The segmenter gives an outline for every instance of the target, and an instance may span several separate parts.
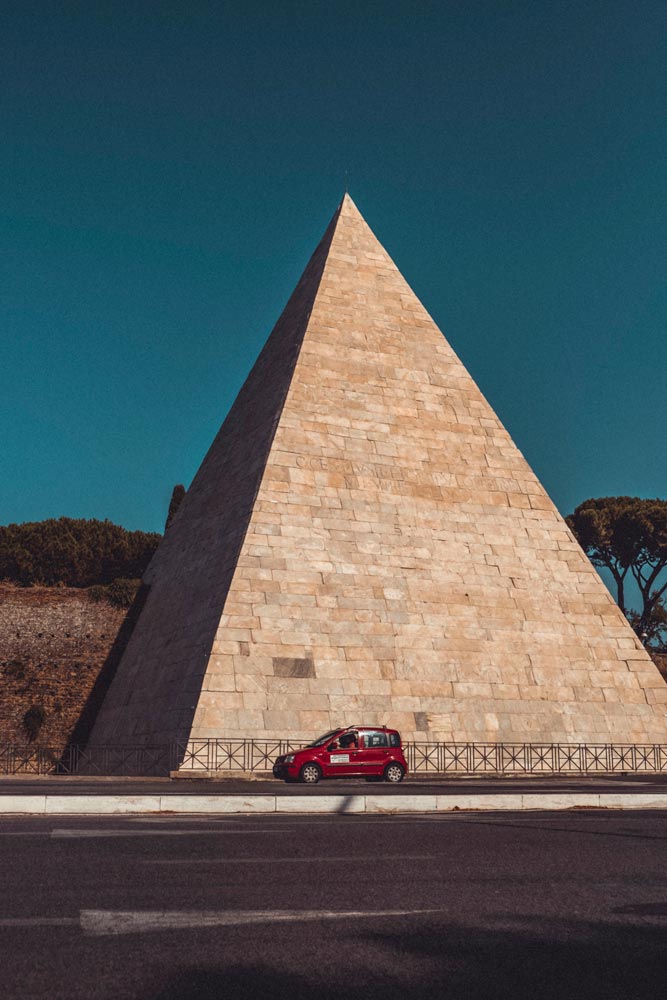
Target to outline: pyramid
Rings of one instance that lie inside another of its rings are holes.
[[[405,739],[500,742],[661,742],[667,730],[667,687],[549,497],[457,356],[346,194],[212,445],[145,576],[149,596],[93,729],[92,745],[157,743],[198,738],[305,738],[344,724],[385,724],[400,729]]]

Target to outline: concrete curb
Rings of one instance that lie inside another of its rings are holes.
[[[561,793],[421,795],[410,794],[391,796],[367,795],[338,795],[278,796],[269,794],[207,795],[30,795],[0,795],[0,815],[58,815],[197,814],[364,814],[446,813],[456,811],[507,811],[593,809],[667,809],[667,794]]]

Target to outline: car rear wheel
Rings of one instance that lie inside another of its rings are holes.
[[[321,770],[317,764],[313,763],[307,763],[301,768],[300,775],[300,779],[302,783],[314,784],[318,783],[321,777]]]
[[[394,762],[389,764],[385,769],[384,776],[385,781],[392,783],[398,783],[402,781],[404,774],[404,768],[399,764]]]

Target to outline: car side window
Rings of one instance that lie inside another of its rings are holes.
[[[367,748],[387,747],[389,745],[387,735],[385,732],[379,731],[369,731],[364,734],[364,741]]]

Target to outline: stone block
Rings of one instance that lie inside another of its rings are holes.
[[[49,815],[63,815],[90,814],[92,810],[97,814],[121,814],[154,813],[160,810],[160,796],[156,795],[131,796],[125,795],[100,795],[95,797],[94,806],[91,811],[91,797],[87,795],[50,795],[45,796],[45,813]]]
[[[4,794],[0,796],[0,814],[45,814],[47,795],[18,795]]]
[[[367,811],[365,797],[361,795],[320,795],[298,796],[275,796],[276,812],[281,813],[293,813],[316,814],[327,813],[341,815],[348,813],[359,813]]]
[[[438,799],[444,797],[433,795],[414,795],[402,794],[396,797],[392,796],[366,794],[365,799],[365,812],[370,813],[382,814],[401,813],[414,813],[435,811],[438,805]]]
[[[276,811],[276,796],[259,794],[247,795],[187,795],[169,794],[160,797],[160,812],[173,812],[195,814],[239,814],[272,813]]]

